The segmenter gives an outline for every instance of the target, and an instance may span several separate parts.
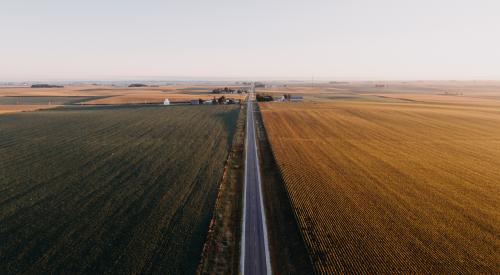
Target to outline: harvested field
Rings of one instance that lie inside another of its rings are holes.
[[[207,94],[211,94],[211,90],[215,88],[226,87],[225,85],[203,85],[182,84],[178,85],[173,85],[153,87],[146,87],[134,88],[115,86],[76,85],[69,85],[62,88],[41,88],[19,87],[0,87],[0,96],[84,96],[109,96],[132,95],[165,95],[165,93],[184,94],[188,95],[193,94],[199,94],[204,92]],[[232,88],[237,88],[241,86],[226,86]]]
[[[199,99],[208,100],[213,99],[214,95],[217,98],[222,95],[202,94],[185,94],[169,93],[167,94],[131,94],[120,96],[111,97],[105,98],[84,102],[83,104],[107,104],[111,105],[116,104],[131,104],[152,103],[156,103],[158,104],[163,103],[164,100],[168,98],[172,102],[179,102]],[[225,96],[228,97],[240,99],[244,98],[244,96],[238,95],[230,96]]]
[[[193,274],[199,262],[218,187],[230,146],[239,110],[237,106],[180,106],[164,107],[145,106],[141,107],[70,107],[26,113],[9,114],[0,116],[0,243],[0,274],[27,274],[40,273],[63,274],[100,274],[104,273],[125,274],[153,273],[158,274]]]
[[[85,101],[94,100],[102,97],[89,97],[67,96],[65,97],[61,96],[6,96],[4,97],[0,97],[0,105],[68,105],[80,103]]]
[[[0,114],[51,108],[61,105],[81,104],[84,105],[112,105],[135,104],[162,104],[166,98],[174,103],[200,99],[207,100],[220,97],[220,94],[212,94],[211,90],[221,86],[181,84],[183,85],[173,85],[153,87],[147,87],[133,88],[114,86],[82,85],[69,85],[62,88],[41,88],[19,87],[0,87]],[[225,98],[245,99],[245,94],[225,94]],[[229,86],[227,87],[238,88],[238,86]]]
[[[275,158],[284,179],[286,188],[316,271],[320,273],[402,273],[449,274],[469,273],[498,274],[500,253],[500,107],[476,102],[472,104],[407,103],[339,102],[303,104],[270,103],[260,104],[265,125]]]
[[[49,109],[59,107],[58,105],[4,105],[0,104],[0,114],[12,113],[19,112],[25,112],[38,110],[43,109]]]
[[[316,83],[312,86],[305,83],[289,83],[286,85],[278,85],[267,88],[262,88],[258,89],[259,92],[279,96],[286,94],[291,94],[304,96],[306,100],[318,101],[323,100],[351,100],[390,101],[386,99],[392,98],[393,103],[396,99],[405,100],[424,100],[427,102],[439,102],[443,103],[455,100],[457,103],[467,101],[473,101],[476,99],[495,99],[500,102],[500,81],[412,81],[408,82],[394,81],[390,82],[360,81],[340,83]],[[375,87],[380,84],[384,87]],[[431,99],[431,95],[436,97]]]
[[[69,86],[62,88],[41,88],[19,87],[0,87],[0,96],[30,96],[34,97],[55,96],[108,96],[113,95],[114,88],[113,90],[108,87],[97,87],[88,85],[90,86]]]
[[[405,100],[410,101],[417,101],[421,103],[433,103],[450,104],[457,105],[457,104],[473,106],[473,107],[479,105],[484,107],[485,106],[497,107],[500,106],[500,99],[489,99],[485,98],[468,96],[446,95],[440,94],[434,95],[415,93],[380,93],[375,95],[384,98],[389,98]]]

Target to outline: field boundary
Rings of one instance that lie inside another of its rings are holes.
[[[241,164],[244,160],[243,143],[242,137],[244,138],[246,132],[245,128],[246,114],[244,105],[242,105],[238,119],[236,128],[232,143],[218,188],[216,201],[214,205],[212,217],[210,222],[206,239],[196,274],[229,273],[239,270],[240,235],[241,214],[241,191],[243,175]],[[227,236],[225,236],[228,225],[232,225],[230,229],[234,235],[231,242],[225,243]],[[231,255],[227,255],[219,252],[222,245],[227,245]],[[230,211],[228,216],[226,208],[229,204]],[[220,265],[221,261],[225,264]]]

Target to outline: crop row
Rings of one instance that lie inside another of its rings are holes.
[[[497,269],[500,226],[498,222],[499,211],[500,149],[500,115],[487,107],[476,111],[460,106],[448,107],[410,104],[396,104],[329,103],[325,104],[262,104],[263,118],[275,158],[281,171],[290,200],[317,273],[323,274],[342,273],[495,273]]]
[[[0,116],[0,225],[0,274],[24,273],[160,273],[169,274],[194,273],[198,262],[230,143],[239,109],[229,106],[177,106],[173,107],[102,107],[68,108]]]

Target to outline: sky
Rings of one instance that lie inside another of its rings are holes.
[[[500,0],[486,0],[278,0],[181,0],[135,0],[0,0],[0,81],[31,80],[97,80],[181,77],[205,79],[214,78],[318,79],[333,80],[396,80],[441,79],[445,80],[500,79]]]

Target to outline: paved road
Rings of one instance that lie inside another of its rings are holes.
[[[259,274],[257,275],[271,274],[271,270],[265,216],[262,197],[261,182],[259,167],[259,160],[257,150],[255,130],[253,106],[253,88],[247,104],[246,146],[245,155],[244,204],[242,241],[241,244],[241,259],[240,266],[242,274],[250,275]]]

